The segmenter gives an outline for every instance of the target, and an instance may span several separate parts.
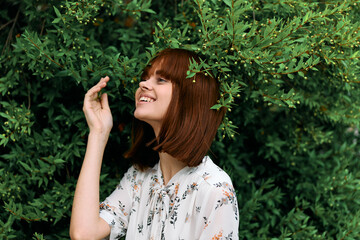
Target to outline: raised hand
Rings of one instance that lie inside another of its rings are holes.
[[[103,155],[109,135],[111,129],[113,125],[112,115],[108,103],[108,97],[106,93],[102,94],[100,98],[98,96],[99,93],[107,84],[109,77],[103,78],[85,94],[83,109],[85,114],[86,120],[90,129],[86,151],[84,159],[78,180],[75,192],[71,217],[70,230],[71,239],[102,239],[110,234],[110,227],[99,215],[99,182]]]
[[[109,107],[108,101],[108,97],[106,93],[102,94],[100,98],[98,97],[98,93],[106,86],[109,79],[108,75],[104,78],[100,78],[102,79],[86,93],[84,100],[83,110],[86,118],[87,123],[90,129],[90,133],[103,134],[108,135],[110,132],[113,125],[113,121],[111,111]]]

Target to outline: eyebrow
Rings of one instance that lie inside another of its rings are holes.
[[[161,77],[165,79],[168,79],[164,76],[163,72],[165,71],[161,69],[160,70],[156,70],[153,74],[155,76]]]

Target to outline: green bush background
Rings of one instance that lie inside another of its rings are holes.
[[[215,161],[230,174],[237,192],[240,214],[240,239],[360,239],[360,171],[358,133],[360,110],[359,68],[360,12],[360,1],[251,0],[247,1],[213,0],[177,1],[93,0],[83,1],[8,0],[1,3],[0,18],[0,95],[0,148],[1,152],[0,173],[0,239],[67,239],[73,193],[84,154],[88,130],[82,111],[82,103],[85,92],[103,76],[108,75],[112,78],[107,89],[114,118],[114,125],[105,154],[101,179],[101,200],[111,192],[130,163],[121,156],[128,149],[133,108],[133,92],[137,86],[141,70],[155,52],[167,47],[188,48],[205,55],[215,75],[221,80],[222,96],[215,108],[226,106],[229,110],[212,149]],[[199,66],[193,65],[189,74],[199,70]]]

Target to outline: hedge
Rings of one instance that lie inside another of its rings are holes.
[[[122,155],[128,149],[134,103],[133,94],[138,85],[140,74],[147,62],[156,52],[165,48],[185,48],[201,53],[208,61],[208,66],[221,83],[221,98],[213,108],[227,107],[228,111],[212,147],[211,158],[232,176],[238,199],[240,215],[240,239],[360,239],[360,183],[359,144],[360,90],[359,86],[360,0],[333,1],[277,0],[193,0],[189,1],[109,0],[35,0],[4,0],[0,12],[0,124],[0,199],[0,239],[69,239],[69,224],[73,194],[84,154],[88,130],[82,111],[82,103],[85,92],[101,77],[107,75],[111,77],[107,90],[114,119],[114,125],[105,153],[101,178],[101,199],[105,198],[114,188],[130,164]],[[199,71],[200,67],[193,63],[189,69],[189,75]]]

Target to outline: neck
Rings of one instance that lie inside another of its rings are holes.
[[[160,162],[160,166],[164,180],[164,185],[167,185],[168,183],[175,174],[182,169],[187,166],[187,164],[178,160],[167,153],[164,152],[160,152],[159,155]],[[156,137],[158,137],[160,130],[161,127],[156,124],[152,123],[154,124],[149,123],[153,128]]]
[[[159,153],[160,161],[160,167],[163,175],[164,181],[164,185],[168,185],[167,184],[174,175],[179,171],[185,167],[186,167],[186,164],[185,163],[178,160],[170,155],[166,153],[162,152],[163,153]]]

